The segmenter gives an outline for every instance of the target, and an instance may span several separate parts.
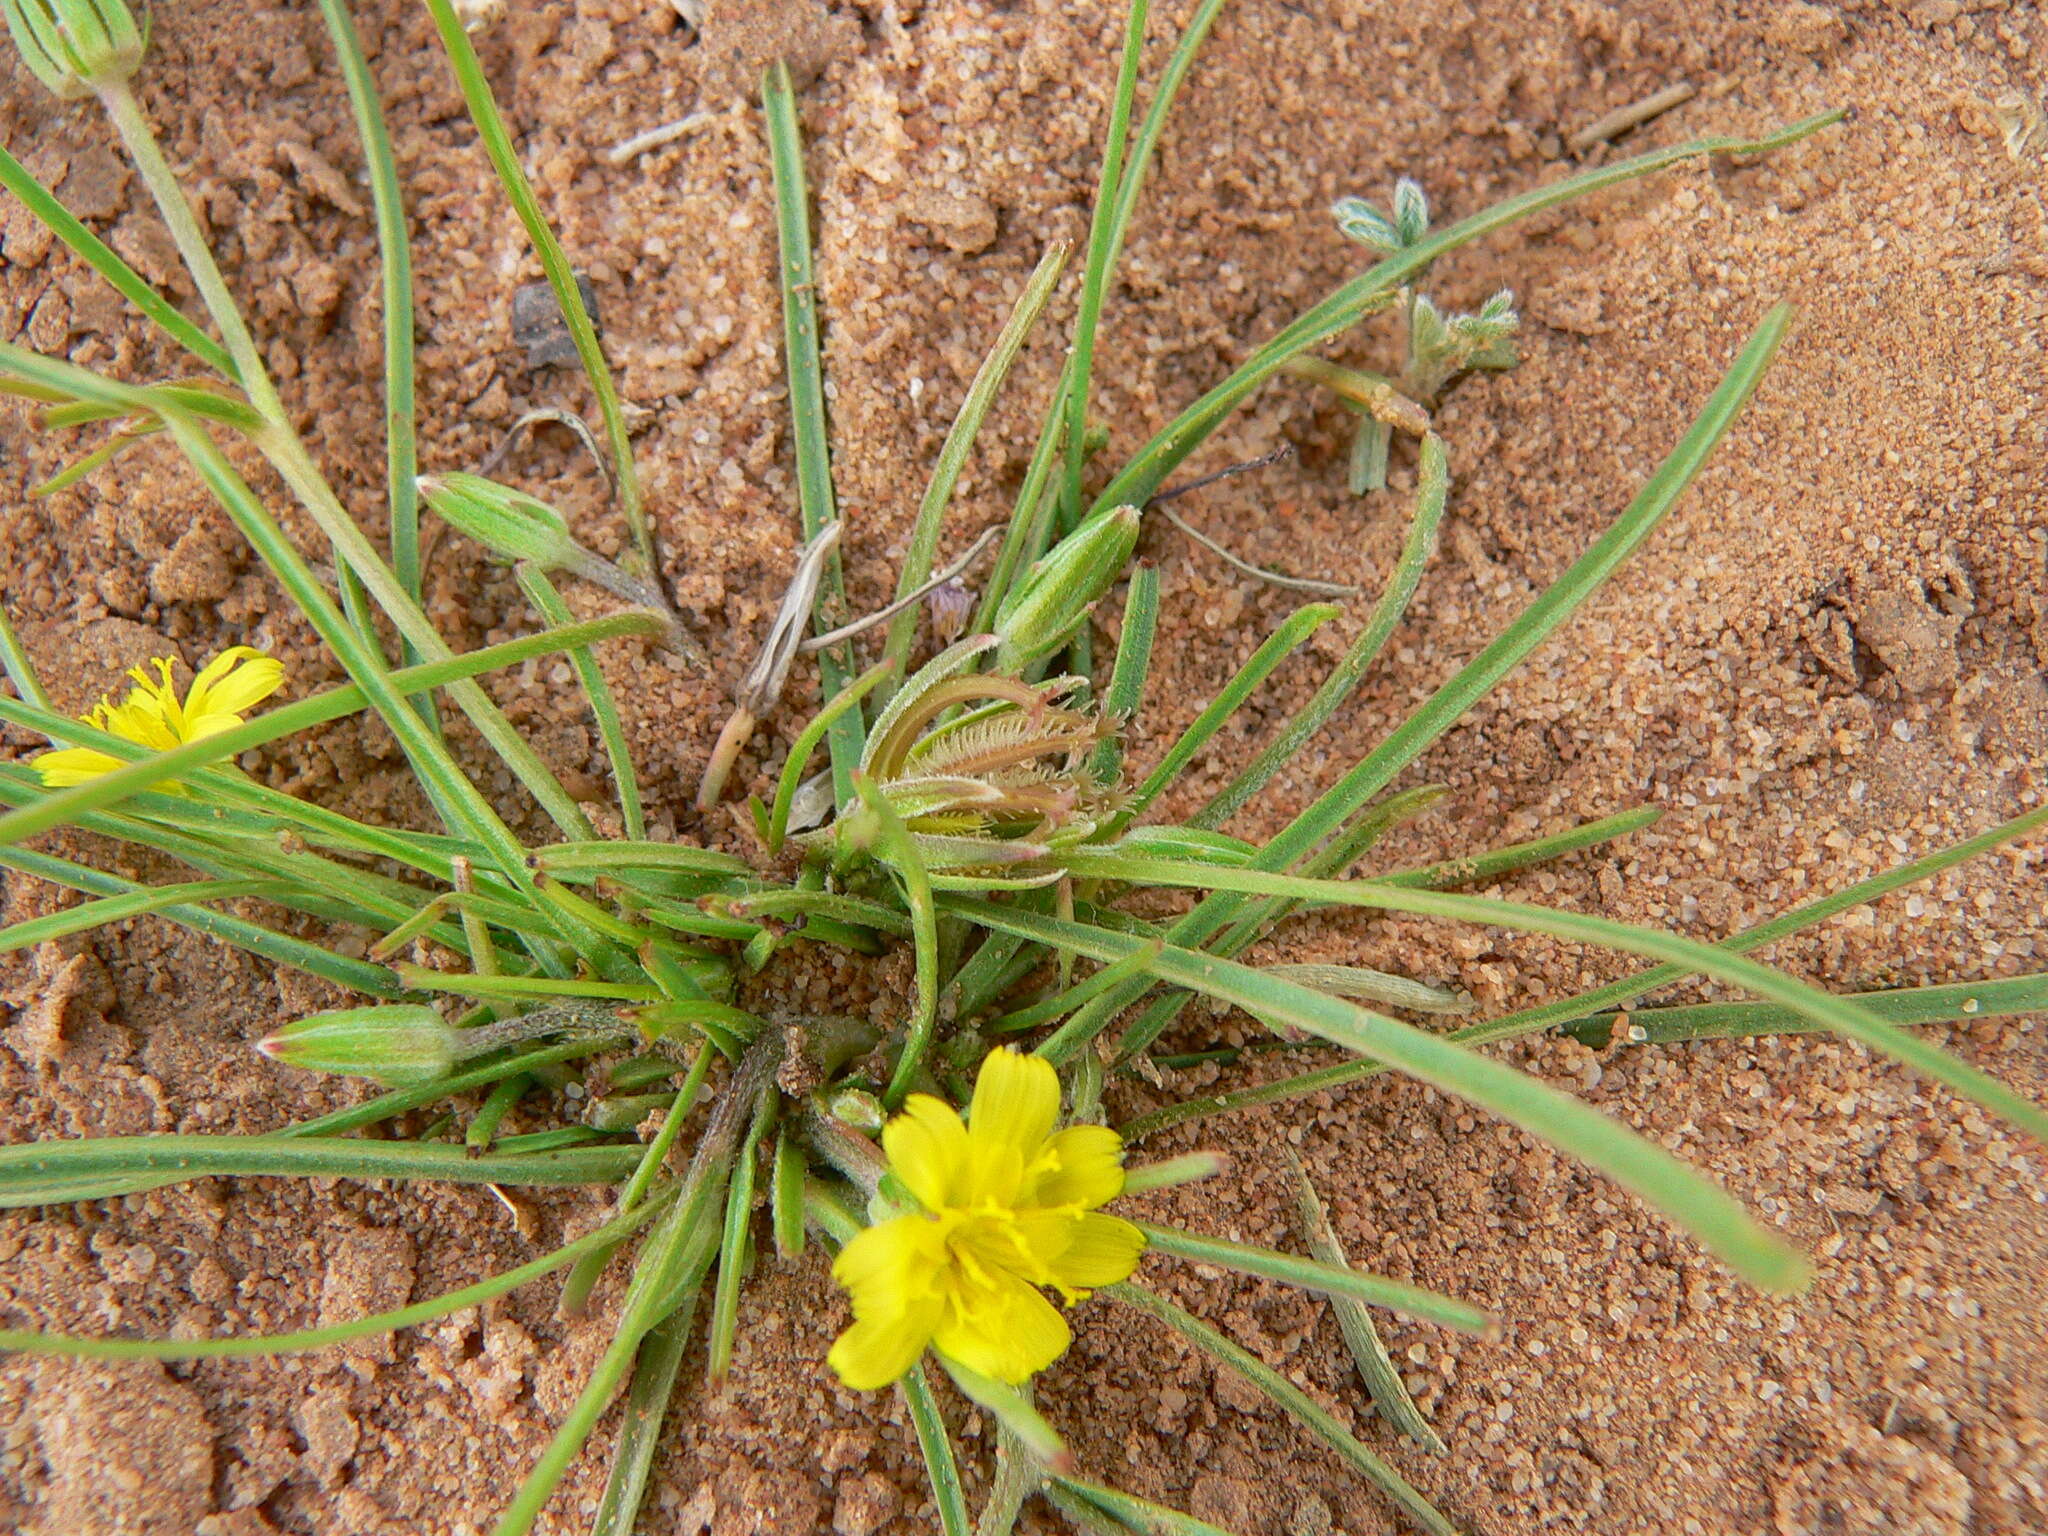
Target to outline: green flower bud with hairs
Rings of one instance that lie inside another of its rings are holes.
[[[1117,507],[1082,524],[1038,560],[1012,591],[996,615],[993,630],[999,641],[993,671],[1011,676],[1058,650],[1078,631],[1091,607],[1126,568],[1139,535],[1140,509],[1129,505]]]
[[[306,1070],[367,1077],[389,1087],[423,1084],[448,1074],[462,1054],[460,1033],[432,1008],[424,1005],[387,1005],[355,1008],[316,1014],[294,1021],[259,1043],[258,1050],[279,1061]]]
[[[561,511],[534,496],[479,475],[461,472],[422,477],[418,488],[435,512],[453,526],[503,559],[530,561],[543,570],[578,569],[580,563],[590,555],[577,544]]]

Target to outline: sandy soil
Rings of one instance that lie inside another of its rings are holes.
[[[1770,302],[1796,299],[1802,319],[1756,403],[1677,513],[1612,587],[1418,766],[1451,797],[1385,851],[1390,864],[1443,856],[1647,802],[1670,814],[1627,845],[1503,883],[1506,893],[1713,936],[2040,803],[2048,737],[2048,457],[2041,407],[2048,276],[2041,151],[2008,153],[1987,104],[2048,89],[2048,23],[2005,2],[1261,4],[1229,10],[1185,94],[1109,310],[1098,407],[1123,452],[1357,262],[1325,208],[1412,173],[1451,217],[1570,170],[1569,133],[1680,78],[1700,95],[1626,141],[1630,149],[1856,105],[1856,121],[1762,164],[1688,168],[1541,218],[1447,264],[1437,289],[1460,304],[1511,284],[1529,315],[1520,370],[1463,386],[1441,414],[1457,478],[1443,550],[1385,663],[1321,743],[1237,828],[1266,835],[1556,576],[1633,492]],[[1451,1451],[1432,1459],[1373,1420],[1322,1307],[1274,1287],[1150,1260],[1146,1272],[1331,1405],[1471,1532],[1996,1536],[2048,1530],[2048,1390],[2037,1316],[2048,1250],[2040,1149],[1853,1046],[1786,1040],[1629,1053],[1543,1042],[1507,1054],[1708,1167],[1822,1261],[1806,1296],[1759,1298],[1603,1182],[1437,1094],[1391,1079],[1158,1141],[1234,1152],[1242,1177],[1151,1204],[1207,1231],[1291,1244],[1279,1137],[1301,1149],[1358,1261],[1487,1304],[1507,1322],[1495,1343],[1395,1325],[1389,1339]],[[701,39],[654,0],[515,5],[482,46],[552,214],[595,285],[625,395],[653,415],[638,444],[672,584],[719,661],[712,676],[622,646],[609,655],[660,829],[738,847],[732,826],[692,815],[687,794],[795,546],[765,156],[744,83],[777,37],[805,66],[839,475],[855,601],[887,592],[925,470],[979,355],[1046,243],[1082,233],[1118,19],[1059,4],[720,5]],[[0,1362],[0,1527],[59,1533],[475,1532],[488,1524],[604,1342],[602,1319],[560,1323],[550,1287],[387,1341],[288,1361],[170,1367]],[[596,1198],[222,1181],[128,1200],[0,1218],[0,1322],[92,1333],[274,1329],[360,1315],[516,1262],[596,1218]],[[313,9],[162,6],[142,89],[323,460],[368,523],[380,521],[374,245],[344,104]],[[329,993],[149,920],[6,962],[0,1088],[5,1137],[265,1129],[356,1092],[264,1066],[247,1043]],[[147,448],[80,491],[26,500],[58,454],[0,412],[0,588],[65,705],[82,708],[141,657],[251,641],[286,657],[296,692],[328,680],[311,638],[170,456]],[[910,1430],[893,1404],[857,1401],[821,1365],[841,1308],[817,1259],[765,1265],[743,1309],[739,1368],[715,1394],[693,1361],[646,1530],[907,1533],[932,1527]],[[1092,1472],[1249,1533],[1393,1530],[1387,1507],[1240,1385],[1097,1301],[1041,1394]],[[585,403],[574,378],[529,371],[506,326],[512,289],[538,274],[492,186],[417,6],[364,6],[417,221],[428,464],[474,466],[527,405]],[[1342,493],[1343,414],[1302,385],[1266,391],[1197,467],[1294,443],[1300,460],[1182,502],[1187,517],[1257,561],[1377,588],[1397,547],[1410,462],[1381,499]],[[2038,840],[1778,948],[1773,959],[1838,990],[2004,975],[2048,961]],[[1144,765],[1292,605],[1158,525],[1141,548],[1164,576],[1163,666],[1132,750]],[[1504,1010],[1620,973],[1620,962],[1559,944],[1347,916],[1304,923],[1269,953],[1403,968]],[[92,112],[46,99],[7,56],[0,136],[143,271],[178,288],[164,236]],[[13,207],[0,224],[0,330],[128,378],[179,367]],[[244,763],[267,781],[365,815],[421,817],[380,732],[346,725]],[[1058,355],[1031,352],[969,469],[948,549],[1006,513]],[[452,538],[432,553],[435,616],[459,646],[505,639],[527,623],[509,578]],[[603,757],[560,674],[539,666],[494,686],[552,759],[600,792]],[[544,433],[507,471],[571,509],[599,547],[620,533],[567,436]],[[2048,1096],[2048,1050],[2037,1018],[1935,1033],[2038,1100]],[[1296,666],[1186,784],[1191,807],[1314,683]],[[818,964],[787,987],[887,1004],[903,973]],[[736,777],[758,788],[779,761],[815,682],[803,673]],[[691,137],[614,169],[606,146],[689,111],[709,114]],[[597,1455],[578,1466],[545,1529],[580,1530],[604,1475]],[[1370,367],[1392,361],[1384,323],[1334,353]],[[63,900],[10,879],[8,921]],[[958,1406],[979,1487],[991,1436]],[[1185,1040],[1234,1037],[1236,1022],[1190,1018]],[[1347,642],[1355,615],[1315,641],[1323,665]]]

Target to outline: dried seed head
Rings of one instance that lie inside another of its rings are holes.
[[[952,644],[963,634],[974,603],[974,594],[964,581],[955,578],[936,587],[927,595],[926,602],[935,640],[942,647]]]

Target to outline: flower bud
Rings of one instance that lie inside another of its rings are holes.
[[[30,71],[59,98],[69,100],[92,96],[99,88],[118,85],[129,79],[141,64],[146,40],[122,0],[1,0],[16,47]]]
[[[1000,641],[992,668],[996,673],[1013,674],[1060,649],[1080,627],[1092,606],[1126,568],[1139,536],[1140,510],[1127,504],[1084,522],[1037,561],[1011,591],[996,616],[993,629]]]
[[[459,1033],[432,1008],[422,1005],[382,1005],[320,1013],[295,1021],[259,1043],[257,1048],[274,1059],[307,1070],[369,1077],[386,1086],[408,1086],[427,1082],[448,1074],[458,1058]]]
[[[835,1120],[867,1135],[879,1135],[887,1116],[879,1096],[864,1089],[844,1087],[830,1093],[825,1105],[827,1113]]]
[[[579,569],[590,557],[572,537],[566,520],[559,511],[537,498],[484,477],[461,471],[420,478],[419,489],[435,512],[452,525],[499,556],[516,561],[530,561],[542,570]]]

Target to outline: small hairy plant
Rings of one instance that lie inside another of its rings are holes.
[[[1699,1172],[1640,1135],[1474,1047],[1548,1028],[1601,1037],[1624,1006],[1641,1038],[1828,1028],[1903,1062],[2044,1138],[2048,1113],[1912,1033],[1913,1023],[2042,1007],[2048,977],[1842,998],[1746,958],[1755,948],[2048,825],[2039,810],[1714,943],[1450,888],[1623,836],[1656,817],[1639,808],[1444,865],[1349,878],[1387,830],[1435,803],[1431,786],[1388,793],[1396,777],[1564,622],[1657,526],[1742,409],[1784,337],[1788,311],[1772,309],[1636,499],[1522,615],[1262,846],[1224,832],[1348,699],[1400,621],[1435,546],[1451,475],[1430,411],[1459,374],[1513,364],[1511,297],[1446,316],[1420,290],[1438,258],[1522,216],[1709,153],[1767,154],[1835,122],[1833,113],[1756,141],[1705,139],[1588,171],[1433,231],[1420,187],[1400,182],[1389,213],[1347,198],[1336,217],[1378,261],[1305,311],[1134,452],[1087,423],[1102,304],[1169,109],[1221,4],[1203,0],[1134,124],[1144,3],[1130,8],[1065,367],[968,631],[913,668],[921,600],[958,574],[932,570],[954,488],[984,416],[1060,279],[1068,252],[1049,251],[964,399],[914,520],[893,604],[866,620],[844,611],[801,142],[787,73],[764,79],[804,560],[701,784],[706,806],[803,649],[817,653],[823,693],[753,821],[757,859],[650,839],[624,732],[591,650],[621,636],[692,648],[663,599],[624,417],[566,258],[541,216],[453,0],[426,0],[478,133],[546,271],[597,399],[631,554],[614,564],[579,547],[558,510],[477,474],[417,472],[409,237],[382,111],[344,0],[321,0],[369,167],[382,260],[390,548],[381,550],[349,516],[307,449],[130,87],[145,40],[119,0],[3,0],[26,65],[59,96],[99,100],[172,234],[208,323],[175,309],[1,150],[4,186],[186,353],[198,377],[122,381],[0,342],[0,389],[34,404],[47,431],[104,431],[51,486],[105,477],[143,436],[166,435],[347,673],[347,684],[259,711],[288,678],[246,646],[227,649],[180,693],[171,664],[138,657],[132,693],[77,720],[56,711],[2,615],[3,719],[52,743],[28,764],[0,766],[0,867],[84,893],[78,904],[0,931],[9,950],[150,913],[324,979],[367,1002],[283,1023],[259,1047],[285,1069],[358,1074],[387,1088],[351,1108],[256,1135],[119,1136],[0,1148],[0,1206],[100,1200],[216,1174],[595,1186],[610,1206],[596,1229],[509,1272],[364,1320],[268,1337],[156,1340],[0,1332],[0,1347],[101,1357],[193,1358],[311,1349],[440,1317],[564,1269],[563,1306],[580,1307],[608,1264],[631,1266],[610,1343],[495,1530],[529,1531],[614,1400],[626,1398],[596,1536],[633,1529],[687,1344],[701,1323],[714,1379],[727,1372],[761,1204],[780,1261],[826,1244],[853,1319],[819,1368],[908,1405],[945,1536],[1010,1531],[1026,1499],[1043,1496],[1083,1531],[1212,1531],[1100,1482],[1072,1458],[1031,1380],[1101,1315],[1088,1293],[1152,1318],[1240,1373],[1432,1533],[1452,1525],[1374,1451],[1286,1378],[1134,1276],[1146,1252],[1280,1280],[1328,1297],[1374,1403],[1410,1438],[1439,1445],[1380,1346],[1372,1308],[1474,1331],[1489,1321],[1468,1303],[1353,1270],[1298,1169],[1308,1258],[1140,1222],[1109,1208],[1127,1193],[1221,1174],[1208,1153],[1126,1167],[1128,1150],[1159,1129],[1399,1070],[1510,1121],[1612,1178],[1761,1288],[1801,1286],[1807,1262]],[[1307,704],[1206,805],[1178,824],[1151,819],[1160,796],[1336,608],[1314,602],[1286,619],[1153,765],[1127,765],[1122,735],[1143,702],[1160,600],[1156,575],[1130,561],[1144,518],[1173,475],[1248,398],[1283,373],[1330,388],[1362,413],[1352,484],[1379,486],[1395,429],[1417,438],[1418,487],[1400,560],[1359,634]],[[1396,1015],[1469,1015],[1471,1000],[1357,966],[1249,966],[1237,957],[1293,913],[1342,905],[1559,936],[1655,962],[1613,986],[1445,1031]],[[366,711],[388,726],[441,826],[432,834],[371,824],[258,784],[233,768],[237,754]],[[551,652],[570,657],[609,755],[624,838],[607,840],[475,679]],[[420,608],[420,501],[515,565],[538,632],[455,655]],[[1351,1053],[1346,1063],[1211,1097],[1188,1097],[1155,1042],[1195,997]],[[913,993],[884,1024],[828,1015],[765,1018],[746,1007],[750,974],[819,945],[914,954]],[[460,710],[556,829],[526,843],[448,749],[441,709]],[[76,827],[177,860],[191,878],[151,886],[29,846],[54,827]],[[976,1519],[932,1365],[1001,1426],[998,1462]],[[1390,377],[1343,368],[1315,350],[1394,305],[1405,318],[1405,363]],[[235,439],[267,460],[325,544],[301,549],[222,447]],[[500,1135],[515,1104],[581,1076],[589,1109],[544,1132]],[[1755,1003],[1640,1010],[1636,1000],[1695,975],[1751,992]],[[1142,1071],[1169,1101],[1133,1122],[1106,1124],[1105,1081]],[[266,918],[276,910],[379,935],[368,954],[295,936]],[[629,606],[574,624],[550,573],[596,582]],[[1096,667],[1089,615],[1123,586],[1115,659]],[[434,1105],[458,1141],[405,1133]],[[1172,919],[1131,896],[1192,892]]]

